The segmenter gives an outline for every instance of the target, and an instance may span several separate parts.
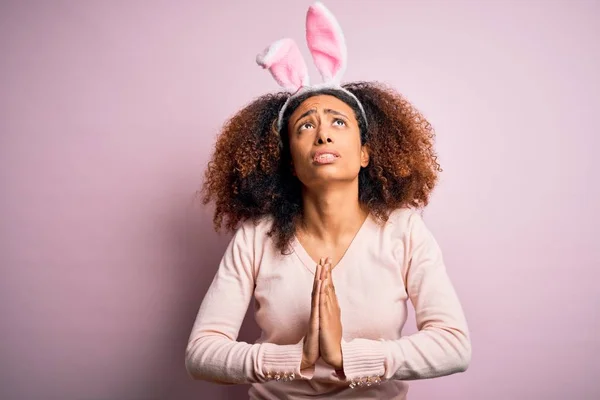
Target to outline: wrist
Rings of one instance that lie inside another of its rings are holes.
[[[327,363],[332,367],[337,370],[342,370],[343,368],[343,359],[341,351],[335,355],[333,355],[326,360]]]
[[[316,363],[308,361],[305,355],[303,353],[301,361],[300,368],[302,370],[309,368],[310,368]]]
[[[300,367],[300,370],[304,370],[313,367],[314,363],[312,363],[308,362],[303,359],[302,359]]]
[[[332,366],[337,370],[343,370],[343,360],[341,344],[341,338],[340,341],[340,345],[339,349],[336,354],[333,361],[334,361],[334,364]]]
[[[340,356],[340,358],[339,359],[335,359],[331,365],[335,368],[336,371],[343,371],[343,361]]]

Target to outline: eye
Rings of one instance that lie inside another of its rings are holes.
[[[346,122],[343,120],[338,118],[334,120],[334,124],[337,124],[339,126],[346,126]],[[341,124],[341,125],[339,124],[340,122]]]
[[[313,127],[312,123],[308,122],[305,122],[299,126],[299,131],[306,130],[304,129],[309,129]]]

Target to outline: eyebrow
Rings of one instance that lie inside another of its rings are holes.
[[[309,115],[317,113],[315,109],[310,109],[298,117],[294,125],[296,125],[300,120]],[[331,114],[341,116],[347,119],[349,118],[344,114],[338,111],[331,109],[324,109],[324,113],[329,114]]]

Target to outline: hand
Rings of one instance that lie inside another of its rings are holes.
[[[321,287],[323,280],[321,275],[323,274],[323,265],[324,259],[321,259],[317,267],[314,279],[311,300],[311,312],[308,332],[305,338],[303,349],[303,353],[301,365],[301,369],[305,369],[313,366],[316,362],[320,355],[319,344],[319,303]]]
[[[321,286],[319,297],[319,345],[321,356],[325,362],[337,369],[342,369],[343,365],[342,358],[341,344],[342,336],[341,313],[331,275],[331,262],[329,258],[325,261],[325,278]]]

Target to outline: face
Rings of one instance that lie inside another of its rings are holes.
[[[353,110],[346,103],[331,95],[317,95],[307,99],[294,110],[288,122],[289,141],[294,173],[305,186],[310,187],[321,186],[335,182],[350,182],[358,179],[359,168],[368,166],[369,158],[367,148],[361,145],[359,125]]]

